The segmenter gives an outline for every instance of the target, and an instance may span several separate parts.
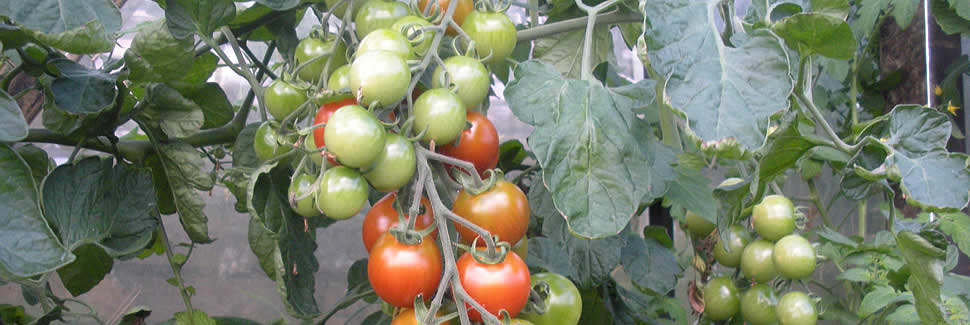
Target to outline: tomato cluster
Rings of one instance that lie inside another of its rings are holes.
[[[728,233],[711,235],[716,226],[711,222],[691,212],[686,213],[686,228],[695,240],[714,240],[713,259],[720,265],[731,268],[740,268],[741,273],[748,281],[741,284],[754,283],[742,294],[733,278],[724,276],[712,278],[703,287],[704,316],[711,320],[726,320],[735,317],[739,312],[744,321],[754,325],[769,324],[796,325],[816,324],[817,318],[814,301],[802,291],[790,291],[778,300],[775,287],[769,284],[776,279],[797,280],[809,277],[816,267],[816,254],[810,242],[794,232],[796,224],[794,206],[789,199],[781,195],[769,195],[752,208],[751,225],[754,231],[737,224],[729,227]]]

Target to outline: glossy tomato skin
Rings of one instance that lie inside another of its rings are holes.
[[[459,26],[462,26],[466,16],[474,9],[473,0],[458,0],[458,2],[452,16],[453,21]],[[439,16],[445,13],[450,5],[450,0],[437,0],[437,7],[440,12]],[[434,8],[427,8],[431,6],[428,0],[418,0],[418,8],[424,12],[426,8],[429,14],[434,14]],[[453,27],[449,26],[446,32],[447,35],[456,36],[457,32]]]
[[[298,43],[294,54],[297,65],[307,62],[315,58],[320,57],[300,70],[298,75],[302,80],[316,84],[327,64],[328,57],[332,57],[330,67],[331,72],[338,67],[347,64],[346,51],[348,47],[335,37],[331,36],[329,40],[322,40],[317,38],[309,37],[305,38]],[[328,52],[333,48],[333,52]],[[329,76],[322,76],[326,78]]]
[[[691,211],[687,211],[685,216],[687,228],[691,234],[693,239],[698,240],[706,238],[716,227],[715,224],[708,221],[703,217],[696,214]]]
[[[380,28],[369,33],[366,37],[362,39],[357,49],[357,53],[365,53],[371,51],[376,51],[380,50],[394,53],[405,59],[411,59],[415,58],[411,44],[403,34],[396,30],[389,28]]]
[[[516,44],[516,30],[514,25],[508,17],[503,12],[492,12],[472,11],[465,19],[461,27],[476,44],[476,48],[480,56],[484,57],[491,53],[491,57],[486,61],[489,63],[494,63],[503,62],[512,52]]]
[[[432,87],[439,88],[448,88],[452,83],[457,86],[456,93],[461,99],[467,109],[472,109],[480,105],[487,97],[491,81],[489,73],[485,66],[479,60],[466,56],[453,56],[444,60],[444,65],[439,65],[434,71],[432,79]]]
[[[362,242],[369,253],[373,246],[382,235],[390,228],[398,224],[398,213],[393,206],[397,194],[393,192],[387,194],[372,206],[365,217],[362,226]],[[421,230],[433,225],[435,221],[433,211],[429,202],[426,198],[422,197],[421,204],[424,209],[424,213],[418,216],[418,218],[415,222],[415,230]],[[437,230],[428,236],[431,241],[436,237]],[[403,215],[406,221],[408,217],[406,212]],[[406,209],[409,207],[401,207]]]
[[[350,218],[356,214],[366,203],[369,190],[366,180],[355,170],[342,166],[327,169],[320,180],[316,200],[317,209],[324,213],[328,217],[339,220]]]
[[[368,107],[375,102],[381,106],[393,105],[401,101],[407,93],[407,89],[411,79],[410,69],[406,61],[397,54],[385,51],[371,51],[359,54],[351,65],[349,73],[350,89],[355,92],[361,90],[361,104]]]
[[[423,27],[434,26],[425,19],[412,15],[401,18],[392,25],[391,29],[399,32],[407,39],[411,33]],[[421,39],[416,39],[416,44],[412,43],[412,48],[413,50],[410,57],[415,58],[420,57],[426,54],[433,42],[433,39],[436,33],[435,32],[426,30],[423,35]]]
[[[545,300],[545,305],[547,309],[542,313],[530,310],[522,313],[519,317],[529,321],[536,325],[574,325],[578,324],[582,310],[582,301],[580,292],[574,284],[567,278],[561,275],[554,273],[539,273],[531,276],[531,281],[533,288],[545,286],[542,283],[548,286],[548,296]]]
[[[359,105],[348,105],[340,108],[330,116],[324,132],[324,140],[328,151],[337,157],[337,161],[343,165],[355,168],[368,167],[374,163],[384,149],[386,137],[386,133],[383,126],[374,115]]]
[[[753,227],[758,234],[763,238],[773,242],[793,232],[795,225],[793,203],[786,197],[779,195],[769,195],[753,208],[751,218]]]
[[[289,114],[293,112],[307,100],[306,92],[287,82],[280,79],[275,80],[265,89],[264,98],[266,109],[275,120],[284,120]]]
[[[416,315],[414,310],[409,308],[402,311],[392,319],[391,325],[420,325],[419,321],[416,319]],[[452,322],[448,321],[436,325],[448,325],[452,324]],[[438,315],[439,317],[441,313],[439,309]]]
[[[773,251],[773,259],[776,270],[782,276],[789,279],[801,279],[810,276],[816,267],[816,255],[814,249],[809,241],[797,234],[792,234],[779,239],[775,244]]]
[[[394,133],[388,133],[385,138],[385,143],[383,151],[379,154],[374,163],[368,170],[364,171],[364,175],[372,187],[381,192],[390,192],[398,190],[409,182],[413,176],[416,170],[416,154],[412,143],[402,136]]]
[[[467,112],[466,119],[471,125],[471,127],[462,131],[457,145],[450,144],[441,146],[437,149],[438,152],[448,156],[473,163],[480,176],[485,177],[486,170],[493,169],[497,166],[499,151],[499,140],[497,130],[486,116],[477,112]]]
[[[442,275],[442,256],[434,240],[429,237],[425,237],[420,244],[408,245],[398,242],[396,238],[389,233],[384,233],[374,245],[370,253],[368,263],[368,278],[376,294],[386,302],[397,307],[408,308],[412,307],[416,296],[420,293],[425,301],[431,300]]]
[[[461,284],[470,297],[480,304],[490,313],[498,318],[500,309],[505,309],[512,317],[516,317],[525,305],[530,294],[530,273],[524,261],[515,253],[510,251],[506,255],[504,260],[498,264],[490,265],[480,263],[473,258],[470,253],[465,253],[457,260],[457,272]],[[469,307],[468,316],[472,321],[482,321],[481,313]]]
[[[358,39],[363,39],[371,32],[378,29],[391,27],[397,20],[411,14],[410,9],[406,3],[392,0],[368,0],[361,5],[360,9],[355,15],[356,32]]]
[[[350,87],[350,82],[349,77],[350,67],[349,63],[339,67],[332,72],[328,80],[327,88],[332,90],[349,89]],[[356,103],[356,100],[353,101]]]
[[[262,162],[284,154],[293,149],[289,146],[284,145],[280,135],[276,131],[269,122],[264,122],[256,131],[254,139],[254,150],[257,156]]]
[[[814,325],[817,321],[817,313],[815,308],[815,304],[809,296],[802,292],[798,291],[792,291],[782,296],[779,300],[776,309],[776,316],[780,325]]]
[[[714,248],[714,256],[717,262],[725,266],[734,268],[739,266],[744,248],[751,240],[751,236],[748,230],[739,225],[732,225],[727,236],[727,246],[720,240],[720,236],[717,237],[717,242]]]
[[[763,283],[772,280],[777,274],[772,257],[774,248],[774,244],[768,241],[762,239],[758,239],[745,247],[743,251],[741,262],[741,269],[745,277],[757,282]]]
[[[415,116],[414,127],[416,132],[426,130],[422,138],[422,142],[429,143],[433,140],[437,145],[451,144],[461,133],[465,126],[466,110],[459,97],[448,89],[442,88],[434,88],[422,93],[414,104],[414,112]]]
[[[495,184],[493,188],[483,193],[474,196],[463,190],[459,194],[453,205],[453,212],[462,217],[483,228],[492,234],[498,236],[500,241],[512,241],[522,238],[525,234],[528,227],[530,214],[528,198],[515,184],[499,179]],[[455,223],[461,242],[467,244],[471,244],[478,234],[462,225]],[[478,240],[478,246],[485,246],[484,241]]]
[[[766,325],[775,324],[777,320],[775,309],[777,302],[777,298],[772,288],[767,284],[762,283],[753,286],[742,296],[741,305],[741,312],[744,320],[753,325]]]
[[[704,314],[712,320],[725,320],[734,316],[738,311],[740,307],[740,297],[737,287],[731,279],[727,277],[719,277],[712,279],[703,289],[705,307]]]
[[[319,125],[327,123],[332,115],[340,108],[350,105],[356,105],[356,98],[347,98],[341,100],[321,105],[320,109],[317,112],[314,119],[314,125]],[[313,130],[313,139],[317,149],[325,147],[326,144],[325,139],[325,126],[319,127]],[[333,165],[337,165],[336,160],[328,157],[328,161]]]
[[[300,174],[293,178],[290,185],[288,193],[291,206],[296,213],[304,217],[311,217],[319,215],[315,205],[315,196],[313,192],[316,180],[315,175],[305,174]]]

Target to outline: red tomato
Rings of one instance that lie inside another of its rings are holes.
[[[470,297],[480,304],[490,313],[498,317],[500,309],[505,309],[511,317],[517,316],[527,302],[530,294],[531,284],[530,274],[526,264],[515,252],[509,251],[502,262],[494,265],[482,264],[475,260],[469,252],[462,255],[457,262],[457,270],[461,285]],[[481,313],[469,306],[469,318],[474,321],[482,321]]]
[[[390,325],[419,325],[417,318],[413,309],[406,309],[401,312],[394,317]],[[451,321],[438,324],[439,325],[450,325]],[[440,309],[436,316],[442,316]]]
[[[492,234],[498,236],[500,240],[512,243],[520,239],[525,235],[529,222],[530,213],[528,200],[525,193],[515,185],[504,180],[498,180],[492,189],[478,195],[472,196],[463,189],[459,194],[453,206],[453,212],[462,217],[483,228]],[[455,222],[462,243],[470,244],[479,235],[470,229]],[[486,244],[480,239],[477,245],[482,246]]]
[[[416,296],[420,293],[425,301],[431,300],[442,277],[442,256],[432,237],[425,237],[421,244],[411,245],[401,244],[391,233],[385,233],[375,244],[370,253],[368,264],[368,278],[376,294],[386,302],[397,307],[408,308],[412,307]]]
[[[499,140],[497,132],[493,124],[489,121],[485,115],[477,112],[468,112],[466,116],[467,121],[471,124],[471,128],[464,130],[461,134],[458,146],[450,145],[442,146],[438,148],[438,152],[451,157],[467,161],[472,162],[481,176],[485,176],[484,170],[492,169],[496,167],[498,161],[499,151]]]
[[[370,252],[372,248],[379,238],[389,229],[398,223],[398,211],[394,209],[393,205],[396,199],[396,193],[393,192],[386,195],[372,206],[368,212],[363,222],[362,229],[362,238],[365,248]],[[415,226],[416,230],[421,230],[433,225],[435,221],[432,209],[430,203],[426,198],[422,197],[421,204],[425,208],[425,213],[418,216]],[[430,235],[430,240],[435,239],[436,231]],[[406,221],[409,217],[405,212],[404,216]],[[409,207],[401,207],[406,210]]]
[[[350,97],[322,105],[315,116],[313,124],[316,125],[326,123],[336,110],[344,106],[357,104],[356,98]],[[325,145],[324,135],[325,127],[320,127],[313,130],[314,143],[316,144],[318,149],[324,147]],[[340,165],[332,158],[328,157],[329,162],[334,165]]]

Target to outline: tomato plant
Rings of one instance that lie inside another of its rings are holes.
[[[415,153],[412,143],[399,134],[390,133],[385,138],[383,151],[377,157],[372,166],[365,170],[363,175],[374,189],[384,192],[389,192],[397,190],[408,183],[413,176],[416,170]]]
[[[346,53],[347,49],[346,45],[331,35],[327,40],[311,37],[305,38],[299,42],[295,50],[295,59],[296,64],[307,64],[303,69],[299,71],[299,77],[303,80],[313,83],[315,83],[320,79],[329,60],[330,71],[333,72],[335,68],[347,64]],[[321,77],[329,79],[329,75]]]
[[[793,291],[786,294],[779,299],[776,308],[776,314],[779,324],[784,325],[812,325],[816,323],[817,319],[817,315],[814,302],[805,293],[798,291]]]
[[[384,51],[370,51],[357,56],[351,65],[349,73],[349,83],[352,90],[361,92],[361,104],[368,106],[375,102],[382,107],[400,102],[407,93],[407,86],[411,78],[411,73],[405,60],[397,54]]]
[[[792,233],[795,226],[793,205],[791,201],[785,197],[780,195],[771,195],[765,197],[759,204],[754,206],[751,219],[755,231],[763,238],[770,241],[776,241],[781,238]]]
[[[530,210],[527,197],[515,184],[499,179],[490,190],[477,195],[473,195],[463,190],[458,195],[453,207],[454,213],[463,217],[494,235],[498,236],[499,240],[515,240],[524,236],[529,223]],[[468,228],[456,223],[456,228],[463,243],[470,244],[478,236],[475,232]],[[484,245],[483,241],[479,239],[478,245]]]
[[[352,167],[366,167],[371,166],[384,150],[386,137],[385,129],[374,115],[358,105],[347,105],[336,110],[328,119],[324,133],[324,142],[328,151],[336,156],[339,163]]]
[[[772,257],[777,272],[784,277],[791,279],[800,279],[812,274],[816,266],[816,254],[814,249],[809,241],[798,235],[788,235],[778,240],[775,244],[773,250]]]
[[[276,120],[283,120],[307,101],[306,93],[292,84],[280,79],[276,79],[265,90],[265,95],[266,109]]]
[[[732,225],[729,229],[726,235],[721,238],[728,238],[724,241],[718,240],[714,247],[714,256],[719,264],[729,267],[736,267],[740,264],[744,249],[751,240],[751,236],[748,230],[738,225]]]
[[[365,53],[371,51],[387,51],[398,55],[405,59],[415,58],[411,44],[405,36],[401,33],[399,29],[393,29],[391,28],[382,28],[372,31],[363,38],[357,48],[358,53]]]
[[[579,291],[573,283],[568,279],[561,275],[553,273],[539,273],[531,275],[531,282],[534,289],[537,289],[542,297],[542,309],[536,310],[528,309],[519,315],[522,319],[527,320],[536,325],[577,325],[580,319],[582,308],[582,299]]]
[[[335,219],[346,219],[356,215],[367,202],[368,184],[361,174],[355,170],[342,166],[337,166],[326,171],[319,181],[319,188],[317,189],[316,204],[317,209],[322,212],[328,217]]]
[[[361,236],[365,248],[370,252],[377,241],[388,229],[398,224],[398,211],[393,207],[397,194],[392,192],[387,194],[373,205],[369,210],[363,221]],[[422,230],[434,224],[433,211],[430,206],[430,202],[426,198],[422,198],[421,203],[424,213],[420,214],[415,222],[415,229]],[[407,213],[403,213],[405,220],[409,218]],[[430,235],[433,239],[434,234]]]
[[[754,325],[766,325],[775,324],[777,320],[775,309],[777,302],[777,298],[772,288],[768,284],[763,283],[752,286],[744,293],[741,299],[741,312],[745,321]]]
[[[476,112],[468,112],[466,115],[466,120],[472,127],[463,130],[458,140],[457,145],[450,144],[439,147],[437,151],[448,156],[467,161],[472,163],[481,176],[485,176],[486,170],[495,168],[498,162],[499,148],[499,143],[498,134],[493,124],[487,117],[480,113]]]
[[[466,252],[457,261],[457,274],[464,289],[470,297],[480,304],[492,315],[499,315],[499,311],[504,309],[513,317],[517,316],[528,300],[530,291],[530,273],[524,261],[515,252],[508,252],[502,261],[496,264],[485,264],[476,260],[470,253]],[[469,310],[469,318],[476,321],[481,321],[483,316],[475,310]]]
[[[376,294],[383,300],[395,306],[405,308],[412,306],[417,295],[422,295],[423,299],[428,300],[432,297],[441,278],[442,270],[442,256],[433,240],[426,238],[418,244],[410,245],[399,242],[391,233],[385,233],[378,240],[371,249],[368,264],[368,278]],[[407,281],[401,281],[404,276]]]
[[[392,0],[366,0],[362,5],[355,15],[356,34],[359,39],[363,39],[370,33],[378,29],[390,27],[400,18],[410,15],[410,9],[406,3]]]
[[[735,284],[730,278],[724,277],[713,278],[703,289],[704,305],[704,312],[706,316],[712,320],[725,320],[731,318],[739,311],[740,305],[740,294]]]
[[[461,26],[476,45],[477,51],[483,56],[488,56],[487,62],[492,63],[502,62],[511,54],[516,44],[516,30],[514,25],[505,13],[499,12],[484,12],[475,10],[468,14]]]
[[[747,245],[743,250],[740,267],[745,277],[757,282],[767,282],[774,278],[777,274],[773,260],[773,256],[774,244],[761,238]]]
[[[460,98],[467,109],[472,109],[478,106],[487,98],[489,89],[491,82],[488,71],[484,65],[476,59],[466,56],[453,56],[443,60],[444,64],[436,68],[433,75],[432,86],[438,88],[447,88],[454,84],[456,93]]]

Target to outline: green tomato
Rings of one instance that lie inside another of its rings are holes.
[[[467,15],[461,27],[471,39],[475,42],[478,53],[482,56],[491,55],[487,61],[489,63],[494,63],[503,62],[511,54],[515,47],[516,43],[516,28],[509,18],[503,12],[482,12],[476,10]]]
[[[349,79],[350,65],[348,64],[339,67],[332,72],[334,73],[331,74],[327,84],[327,88],[332,90],[349,89],[350,87],[350,77]]]
[[[408,183],[416,171],[416,156],[413,144],[404,137],[394,133],[388,133],[385,138],[384,149],[377,158],[374,164],[364,175],[372,187],[381,192],[390,192],[395,191]]]
[[[313,59],[318,58],[300,70],[299,75],[300,79],[316,84],[327,64],[328,57],[332,57],[330,65],[331,71],[340,66],[347,64],[346,52],[347,48],[345,44],[335,37],[329,40],[324,41],[316,38],[309,37],[300,41],[295,50],[295,58],[297,66]],[[334,45],[335,41],[337,43],[332,52],[329,52]]]
[[[400,32],[387,28],[380,28],[369,33],[360,43],[356,52],[360,54],[372,51],[387,51],[398,55],[405,59],[414,59],[413,50],[411,45],[407,38],[403,36]]]
[[[445,72],[447,72],[447,81],[451,84],[457,85],[455,91],[462,101],[466,108],[470,109],[479,106],[487,97],[491,81],[489,73],[485,66],[479,60],[465,56],[454,56],[444,60],[444,70],[440,64],[434,71],[432,81],[432,87],[437,88],[447,88],[451,85],[445,83],[446,79]]]
[[[367,0],[355,15],[356,32],[358,39],[363,39],[370,33],[375,30],[382,28],[390,28],[398,19],[412,14],[409,7],[406,3],[392,0]]]
[[[318,148],[315,143],[314,137],[311,135],[305,137],[303,144],[305,150],[309,152],[308,154],[312,162],[317,166],[323,166],[323,157],[322,152],[316,152]]]
[[[740,303],[740,299],[738,290],[732,279],[725,277],[718,277],[711,280],[703,289],[705,309],[704,313],[710,320],[725,320],[731,318],[739,311]]]
[[[510,325],[535,325],[535,324],[526,320],[521,319],[517,318],[513,318],[510,322]]]
[[[339,220],[347,219],[358,213],[367,202],[369,189],[366,180],[355,170],[343,166],[339,166],[327,170],[321,178],[316,198],[317,209],[324,213],[328,217]]]
[[[809,241],[797,234],[793,234],[784,237],[776,242],[773,251],[773,257],[774,265],[778,273],[784,277],[790,279],[801,279],[810,276],[816,267],[816,255],[814,249]]]
[[[291,113],[298,109],[303,103],[307,101],[307,95],[305,91],[281,79],[276,79],[265,89],[264,100],[267,111],[277,120],[283,120]]]
[[[777,298],[772,288],[767,284],[762,283],[753,286],[742,296],[741,303],[741,312],[745,321],[753,325],[768,325],[775,324],[777,320],[775,308],[777,303]]]
[[[747,229],[739,225],[732,225],[726,235],[727,241],[726,249],[719,236],[717,237],[717,241],[714,248],[714,256],[716,261],[721,264],[728,267],[737,267],[740,263],[744,248],[751,240],[751,236]]]
[[[567,278],[561,275],[554,273],[539,273],[531,276],[531,282],[534,290],[536,290],[543,299],[545,309],[540,311],[529,309],[523,311],[518,317],[530,321],[536,325],[574,325],[578,324],[582,310],[582,301],[580,292],[574,284]]]
[[[320,214],[315,205],[315,196],[313,192],[315,188],[316,176],[308,174],[302,174],[293,178],[289,187],[288,196],[290,204],[294,211],[298,214],[304,217],[312,217]]]
[[[414,124],[416,132],[426,130],[422,138],[424,142],[428,143],[433,140],[437,145],[445,145],[454,142],[465,128],[466,116],[466,109],[459,96],[444,88],[434,88],[421,94],[414,104],[414,111],[415,117]]]
[[[793,203],[787,198],[780,195],[769,195],[753,208],[752,215],[752,223],[755,230],[761,237],[773,242],[793,232],[795,225]]]
[[[340,108],[328,119],[324,134],[324,140],[328,151],[337,157],[337,161],[346,166],[354,168],[368,167],[373,164],[384,149],[385,143],[385,129],[374,115],[359,105],[348,105]]]
[[[815,304],[809,296],[802,292],[798,291],[793,291],[784,295],[778,302],[776,309],[776,316],[780,325],[814,325],[817,321],[817,313],[815,308]]]
[[[691,211],[687,211],[685,216],[686,220],[686,225],[688,230],[691,234],[693,239],[697,240],[702,239],[706,237],[716,228],[715,224],[708,221],[704,218],[696,214]]]
[[[371,103],[376,102],[381,106],[387,106],[396,104],[405,98],[411,79],[410,69],[406,61],[398,55],[388,51],[370,51],[357,56],[352,64],[349,73],[351,90],[356,92],[359,88],[361,95],[361,104],[369,107]]]
[[[424,19],[417,16],[409,15],[398,20],[392,25],[391,30],[399,31],[407,40],[411,34],[424,27],[434,26],[431,23]],[[426,30],[414,40],[417,44],[412,43],[412,55],[409,57],[416,58],[422,56],[427,53],[431,46],[436,33],[435,32]]]
[[[773,254],[774,244],[763,239],[759,239],[749,244],[744,248],[741,263],[741,270],[746,277],[757,282],[763,283],[772,280],[777,274],[772,257]]]
[[[345,0],[339,7],[334,7],[339,0],[323,0],[329,10],[331,11],[334,16],[340,19],[343,19],[349,4],[354,1],[353,11],[350,18],[353,19],[355,13],[357,13],[364,1],[356,0]]]
[[[286,145],[284,140],[276,131],[268,121],[260,125],[255,134],[253,143],[255,152],[258,158],[262,161],[266,161],[289,152],[293,147]]]

